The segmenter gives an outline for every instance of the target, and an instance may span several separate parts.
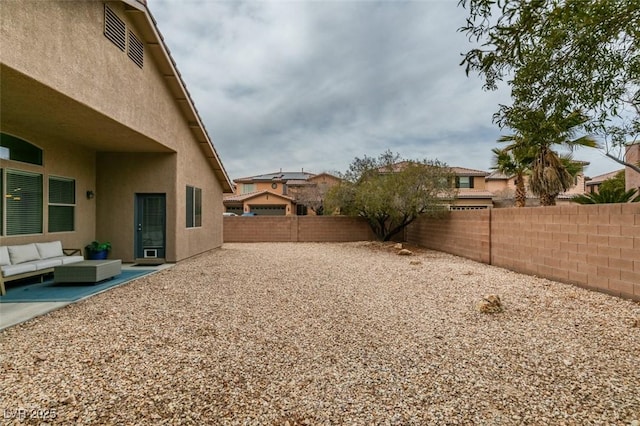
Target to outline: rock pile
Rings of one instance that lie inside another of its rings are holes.
[[[498,313],[504,310],[499,296],[494,294],[490,294],[485,296],[477,305],[477,309],[482,313]]]

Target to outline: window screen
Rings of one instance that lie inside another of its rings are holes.
[[[200,227],[202,224],[202,189],[190,186],[186,186],[186,228],[196,227]]]
[[[49,185],[48,232],[66,232],[74,230],[75,208],[75,180],[66,178],[49,177]]]

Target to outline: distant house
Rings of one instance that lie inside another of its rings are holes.
[[[288,195],[290,183],[305,182],[315,174],[302,171],[298,172],[278,172],[240,178],[234,180],[238,195],[263,191],[267,191],[283,195]]]
[[[517,175],[508,175],[496,170],[487,175],[485,179],[487,190],[493,194],[493,199],[494,207],[512,207],[514,203]],[[583,194],[585,191],[585,184],[588,180],[582,171],[574,177],[574,185],[567,191],[558,195],[556,202],[559,204],[570,202],[575,195]],[[527,206],[539,206],[539,199],[531,193],[528,187],[529,176],[525,175],[524,179],[527,192]],[[585,167],[590,163],[578,160],[578,163]]]
[[[466,210],[485,209],[493,207],[493,193],[487,189],[486,182],[486,178],[489,174],[488,172],[460,167],[453,167],[451,168],[455,175],[455,187],[457,190],[457,196],[449,208],[452,210]]]
[[[0,200],[0,245],[61,240],[64,247],[82,248],[94,239],[111,241],[113,248],[111,256],[129,263],[150,257],[175,262],[219,246],[223,243],[222,221],[222,194],[232,192],[231,183],[182,79],[145,2],[136,0],[92,1],[2,1],[1,25],[2,55],[0,59],[0,185],[4,193]]]
[[[294,199],[290,197],[265,190],[250,192],[249,193],[225,196],[224,205],[227,212],[239,215],[246,213],[252,213],[262,216],[276,216],[295,215],[295,209],[296,203]]]
[[[236,194],[226,196],[224,200],[226,212],[241,213],[253,212],[259,215],[313,215],[321,213],[324,195],[329,188],[339,182],[339,178],[327,173],[315,174],[302,171],[298,172],[278,172],[241,178],[234,180],[236,187]]]
[[[450,202],[448,206],[450,210],[470,210],[491,208],[493,206],[492,201],[493,194],[486,189],[485,182],[485,178],[489,173],[484,171],[459,167],[449,167],[450,171],[455,175],[455,181],[450,183],[456,188],[457,192],[456,198]],[[393,173],[403,170],[408,161],[402,161],[392,165],[391,168]],[[382,173],[388,173],[387,166],[377,169]]]
[[[625,169],[618,170],[599,175],[592,178],[588,178],[585,183],[585,193],[589,193],[591,194],[600,192],[598,191],[602,183],[609,179],[615,178],[619,173],[623,173]]]
[[[640,193],[640,173],[634,170],[629,167],[625,167],[625,178],[626,190],[637,189]],[[630,144],[626,149],[625,158],[627,163],[634,164],[640,166],[640,143]]]

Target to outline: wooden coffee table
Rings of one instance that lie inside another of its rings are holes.
[[[121,260],[107,260],[88,260],[54,267],[54,283],[96,283],[113,277],[121,273]]]

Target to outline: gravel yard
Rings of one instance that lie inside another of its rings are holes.
[[[398,256],[391,246],[364,242],[334,244],[286,243],[232,244],[0,333],[0,405],[5,423],[22,407],[30,419],[13,421],[19,424],[38,424],[48,416],[54,424],[231,424],[262,425],[386,424],[409,425],[438,424],[599,424],[636,425],[640,419],[640,304],[535,277],[526,276],[438,252],[419,250],[412,256]],[[499,294],[505,310],[499,314],[479,313],[476,304],[487,294]]]

